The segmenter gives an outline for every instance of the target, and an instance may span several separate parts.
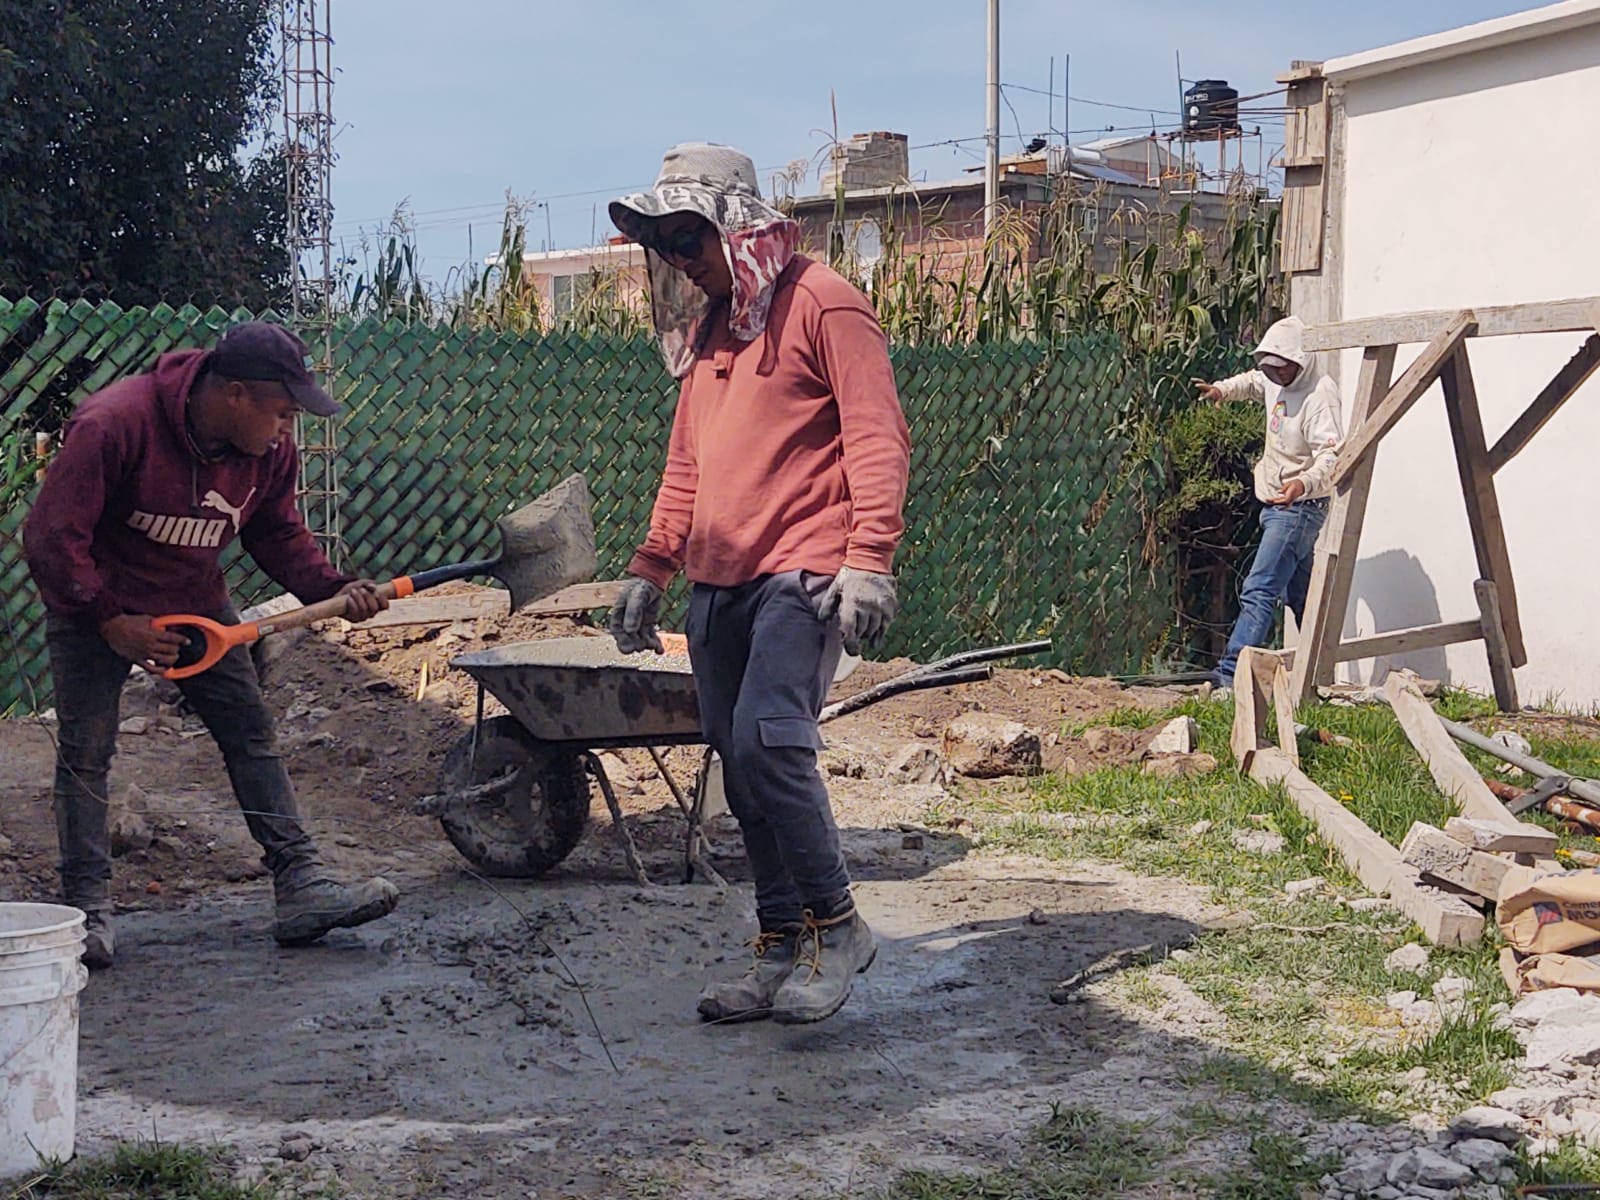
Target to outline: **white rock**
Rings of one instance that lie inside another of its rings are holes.
[[[1333,1177],[1334,1186],[1342,1190],[1359,1193],[1370,1192],[1384,1185],[1387,1179],[1389,1160],[1387,1154],[1368,1154],[1355,1157],[1346,1163],[1345,1167]]]
[[[1148,755],[1173,754],[1188,754],[1194,751],[1198,743],[1198,725],[1194,718],[1185,716],[1173,720],[1163,727],[1147,749]]]
[[[1452,1120],[1448,1128],[1448,1136],[1454,1141],[1490,1140],[1507,1145],[1515,1145],[1521,1140],[1526,1123],[1512,1105],[1506,1104],[1497,1107],[1477,1106],[1467,1109]],[[1507,1093],[1496,1093],[1497,1098]]]
[[[1387,1178],[1392,1185],[1419,1185],[1425,1188],[1445,1189],[1461,1187],[1473,1182],[1474,1174],[1471,1169],[1431,1149],[1416,1148],[1397,1157],[1388,1165]]]
[[[1408,991],[1391,992],[1386,998],[1386,1003],[1389,1008],[1402,1011],[1409,1009],[1418,999],[1418,994],[1414,991]]]
[[[1515,1115],[1526,1118],[1539,1116],[1553,1109],[1563,1096],[1563,1091],[1555,1088],[1541,1088],[1511,1087],[1492,1094],[1489,1099],[1496,1108],[1506,1110]],[[1478,1132],[1473,1136],[1491,1136],[1485,1132]]]
[[[1600,1148],[1600,1111],[1586,1108],[1575,1108],[1570,1116],[1574,1127],[1573,1132],[1584,1145],[1591,1148]]]
[[[1600,1063],[1600,1025],[1584,1026],[1557,1024],[1543,1024],[1527,1035],[1525,1046],[1525,1066],[1530,1069],[1547,1069],[1557,1066],[1592,1066]]]
[[[1286,848],[1286,840],[1282,835],[1270,830],[1236,830],[1232,835],[1232,844],[1241,851],[1266,856],[1280,855]]]
[[[1515,1150],[1499,1141],[1483,1138],[1474,1138],[1455,1143],[1449,1152],[1451,1158],[1472,1170],[1478,1177],[1486,1181],[1494,1181],[1502,1167],[1515,1158]]]
[[[119,733],[130,735],[144,735],[150,732],[152,727],[152,720],[146,716],[132,716],[122,721],[119,726]]]
[[[1475,985],[1471,980],[1455,975],[1444,975],[1433,984],[1431,992],[1434,999],[1442,1003],[1457,1003],[1465,999],[1468,994],[1475,990]]]
[[[1314,894],[1322,889],[1325,883],[1323,877],[1310,877],[1305,879],[1287,882],[1284,886],[1285,894],[1291,897],[1300,897]]]
[[[1600,1023],[1600,997],[1569,988],[1558,988],[1534,992],[1517,1002],[1511,1010],[1512,1021],[1518,1026],[1525,1029],[1540,1026],[1578,1026]]]
[[[1384,967],[1391,974],[1405,973],[1418,974],[1429,964],[1431,953],[1428,948],[1416,943],[1411,943],[1397,949],[1386,957]]]

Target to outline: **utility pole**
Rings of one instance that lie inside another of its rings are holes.
[[[986,102],[986,143],[984,229],[986,244],[990,236],[998,213],[999,195],[1000,87],[1000,0],[988,0],[988,48]]]

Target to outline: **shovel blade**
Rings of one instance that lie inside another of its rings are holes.
[[[513,612],[567,587],[594,579],[598,568],[590,494],[583,476],[574,474],[527,505],[497,521],[501,536],[501,554],[494,572],[510,591]]]

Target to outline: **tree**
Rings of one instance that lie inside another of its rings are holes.
[[[271,54],[276,6],[271,0],[0,0],[0,292],[115,299],[123,304],[189,301],[263,308],[282,301],[288,283],[282,159],[269,132],[277,79]]]

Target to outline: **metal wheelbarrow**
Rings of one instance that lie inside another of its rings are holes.
[[[662,748],[704,742],[688,655],[620,654],[609,637],[569,637],[519,643],[459,656],[450,664],[469,673],[479,685],[474,727],[460,738],[445,757],[440,792],[414,802],[415,811],[438,817],[448,839],[475,868],[489,876],[535,878],[557,865],[579,844],[589,817],[591,779],[598,784],[620,835],[632,875],[642,884],[648,880],[597,750],[646,748],[690,825],[685,854],[686,879],[697,869],[716,879],[700,852],[706,845],[701,825],[711,754],[707,750],[691,797],[669,771]],[[825,708],[820,719],[826,721],[907,691],[978,681],[992,676],[988,661],[1050,650],[1051,642],[1041,641],[966,652],[914,670]],[[507,715],[484,717],[486,696],[492,696],[507,708]]]

